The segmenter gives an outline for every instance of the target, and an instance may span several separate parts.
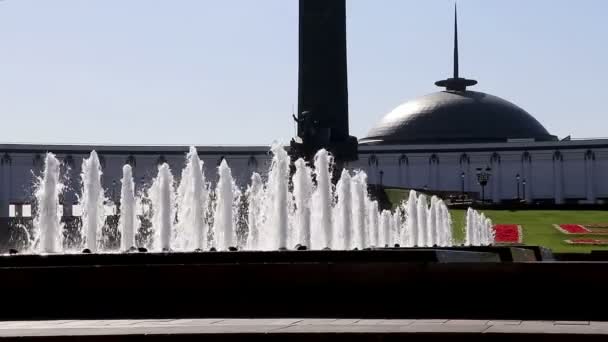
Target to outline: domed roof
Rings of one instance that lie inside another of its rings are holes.
[[[520,107],[503,99],[489,94],[467,90],[466,88],[477,84],[476,80],[459,77],[458,35],[457,14],[455,6],[454,19],[454,52],[453,77],[435,82],[437,86],[446,88],[446,90],[427,95],[402,104],[384,117],[360,142],[364,144],[397,144],[401,143],[412,144],[499,142],[505,142],[509,139],[532,139],[536,141],[556,141],[557,137],[552,135],[532,116]]]
[[[549,133],[536,119],[520,107],[503,99],[489,94],[462,89],[464,90],[450,90],[433,93],[407,102],[397,107],[383,118],[360,142],[369,144],[378,143],[382,144],[395,143],[462,143],[485,142],[504,142],[510,139],[533,139],[537,141],[554,141],[558,139]]]

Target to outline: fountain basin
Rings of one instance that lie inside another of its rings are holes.
[[[176,252],[144,253],[56,254],[38,255],[28,254],[0,256],[0,267],[72,267],[76,266],[91,267],[126,265],[190,265],[215,264],[288,263],[337,263],[352,262],[369,263],[438,262],[442,263],[493,262],[500,262],[498,255],[489,251],[478,251],[420,248],[403,248],[395,250],[387,249],[363,250],[354,251],[332,250],[245,251],[227,252]]]
[[[607,263],[553,262],[499,262],[496,253],[429,249],[405,250],[245,252],[58,255],[28,255],[6,256],[0,258],[0,291],[4,294],[0,320],[41,319],[184,318],[226,317],[341,318],[430,318],[580,320],[607,320],[608,312],[589,308],[587,301],[556,301],[553,295],[541,289],[531,291],[530,286],[575,288],[583,283],[587,292],[600,293],[608,280]]]

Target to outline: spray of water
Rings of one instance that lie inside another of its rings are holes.
[[[404,242],[405,246],[411,247],[418,246],[420,247],[418,239],[418,219],[417,206],[418,208],[417,199],[417,195],[415,191],[411,190],[409,194],[409,198],[406,207],[407,220],[406,221],[406,230],[408,234],[407,238]]]
[[[336,229],[335,230],[334,242],[332,248],[337,249],[353,249],[352,218],[353,214],[352,207],[353,202],[351,185],[352,181],[349,171],[343,168],[341,176],[336,186],[337,198],[335,214]]]
[[[372,246],[378,247],[379,241],[379,218],[378,201],[368,201],[368,216],[369,238],[369,244]]]
[[[329,154],[325,149],[321,149],[316,154],[314,158],[315,173],[316,183],[316,187],[313,193],[313,212],[312,217],[313,221],[312,234],[312,248],[318,249],[331,248],[332,244],[333,231],[332,212],[332,194],[331,169],[332,159]]]
[[[218,168],[219,178],[215,191],[216,199],[216,205],[214,217],[214,244],[220,250],[227,250],[231,247],[235,247],[234,217],[233,210],[235,187],[231,171],[225,159],[223,159]]]
[[[393,215],[393,239],[391,243],[394,245],[407,246],[403,241],[407,240],[407,233],[405,227],[403,223],[403,205],[398,205]]]
[[[123,176],[121,180],[122,185],[121,192],[119,228],[121,233],[121,250],[126,251],[135,246],[135,235],[137,218],[136,215],[136,201],[134,189],[134,184],[131,166],[127,164],[123,166]]]
[[[91,151],[89,158],[83,159],[81,176],[82,182],[82,196],[80,200],[82,207],[82,230],[84,233],[85,247],[89,249],[93,253],[97,252],[99,243],[101,240],[101,231],[105,222],[104,203],[107,201],[101,184],[101,178],[102,174],[100,162],[96,151]]]
[[[444,202],[433,196],[427,205],[427,196],[410,191],[408,200],[403,202],[392,212],[386,210],[379,213],[379,203],[370,199],[367,192],[367,177],[364,172],[343,170],[334,191],[331,183],[332,159],[324,149],[318,152],[315,158],[314,182],[312,169],[301,159],[295,162],[295,174],[292,176],[293,192],[289,190],[289,157],[280,145],[273,146],[273,161],[265,184],[260,174],[254,173],[245,196],[235,184],[226,160],[223,160],[218,168],[219,180],[213,192],[208,191],[202,163],[195,148],[190,148],[177,190],[175,192],[173,177],[167,164],[159,165],[158,174],[147,194],[137,198],[134,193],[133,171],[129,165],[123,167],[120,230],[122,237],[121,250],[127,250],[137,244],[148,246],[147,219],[142,219],[142,226],[137,234],[136,208],[145,207],[145,203],[152,203],[148,214],[144,211],[142,217],[151,217],[154,251],[202,249],[210,245],[224,251],[237,246],[254,250],[276,250],[297,244],[305,245],[314,249],[329,247],[333,249],[365,248],[370,246],[382,247],[398,244],[403,246],[452,246],[452,219]],[[40,252],[57,252],[62,250],[58,197],[63,187],[59,178],[59,164],[52,154],[47,155],[44,175],[40,178],[36,195],[39,207],[34,238]],[[83,235],[91,251],[97,251],[104,220],[101,167],[95,151],[82,164]],[[465,245],[490,245],[494,240],[491,221],[470,208],[467,212]]]
[[[204,217],[209,195],[203,169],[203,161],[200,160],[198,153],[195,147],[190,147],[189,152],[186,156],[186,165],[182,171],[181,178],[177,191],[177,205],[178,209],[177,216],[175,248],[179,250],[203,250],[207,245],[207,232],[208,228]]]
[[[422,247],[428,247],[429,246],[427,227],[428,224],[427,219],[428,206],[426,197],[423,193],[418,196],[417,206],[418,224],[418,228],[417,235],[418,239],[417,246]]]
[[[37,248],[40,253],[60,253],[62,250],[62,225],[60,221],[59,210],[59,196],[63,190],[63,184],[59,182],[60,165],[54,154],[47,153],[42,177],[38,181],[38,187],[35,193],[38,210],[34,223],[35,231],[35,239],[39,241]]]
[[[351,179],[351,186],[353,205],[353,212],[354,242],[353,247],[358,248],[365,248],[369,246],[369,233],[367,229],[367,211],[366,202],[368,197],[367,194],[367,175],[362,171],[357,171]]]
[[[166,251],[171,251],[171,241],[173,228],[173,224],[175,216],[175,201],[174,180],[169,165],[163,162],[158,168],[158,175],[154,180],[150,190],[150,196],[152,203],[152,210],[153,212],[152,223],[155,234],[154,241],[155,250]]]
[[[251,177],[251,183],[246,192],[248,203],[248,226],[247,249],[254,250],[261,248],[260,245],[260,231],[264,225],[262,208],[264,193],[264,187],[262,179],[259,174],[254,172]]]
[[[289,157],[287,153],[280,144],[274,144],[271,149],[273,156],[272,163],[269,171],[268,182],[266,189],[265,210],[266,223],[262,226],[265,245],[263,247],[270,250],[285,249],[288,247],[289,220],[288,200],[289,194],[288,184],[289,180]]]
[[[313,185],[312,180],[312,170],[307,166],[305,161],[300,157],[295,163],[296,170],[292,180],[294,189],[293,193],[295,200],[296,211],[295,216],[297,235],[296,240],[298,244],[309,247],[311,246],[311,212]]]
[[[436,196],[432,196],[430,206],[427,212],[427,245],[430,247],[437,245],[437,219],[436,215],[437,203],[438,199]]]
[[[380,241],[378,244],[379,247],[386,247],[391,246],[391,242],[392,220],[392,213],[388,210],[383,210],[380,216]]]

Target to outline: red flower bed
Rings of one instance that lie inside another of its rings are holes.
[[[586,238],[583,238],[579,239],[573,239],[565,240],[566,243],[574,245],[608,245],[608,240],[606,239],[596,239]]]
[[[495,243],[522,243],[522,235],[521,226],[514,224],[494,224],[495,236]]]
[[[608,235],[608,229],[596,228],[590,229],[591,225],[569,224],[560,224],[558,225],[553,225],[556,229],[565,234],[592,235]]]
[[[561,224],[557,225],[554,225],[556,229],[566,234],[588,234],[592,231],[588,229],[581,225],[575,224]]]

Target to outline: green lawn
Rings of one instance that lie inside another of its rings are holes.
[[[566,244],[564,240],[574,237],[586,237],[602,239],[608,239],[608,236],[570,235],[563,234],[554,228],[552,224],[557,224],[574,223],[578,224],[593,223],[608,223],[608,211],[580,211],[540,210],[512,211],[484,210],[483,213],[492,219],[493,223],[506,224],[520,224],[523,228],[523,243],[531,245],[538,245],[547,247],[551,249],[555,252],[588,252],[593,249],[600,250],[598,249],[608,250],[608,246],[575,246]],[[464,226],[465,210],[451,210],[455,231],[462,231]]]
[[[572,223],[576,224],[597,223],[608,223],[608,211],[536,210],[515,211],[499,210],[478,210],[492,219],[493,223],[498,224],[520,224],[523,228],[523,243],[531,245],[539,245],[547,247],[551,249],[555,252],[588,252],[592,250],[608,250],[608,246],[574,246],[566,244],[564,240],[571,238],[587,238],[608,239],[608,236],[570,235],[563,234],[554,228],[552,224],[559,224]],[[452,217],[454,230],[454,234],[457,239],[462,239],[464,233],[465,210],[450,210]],[[399,203],[403,196],[403,191],[386,189],[387,194],[392,203]]]

